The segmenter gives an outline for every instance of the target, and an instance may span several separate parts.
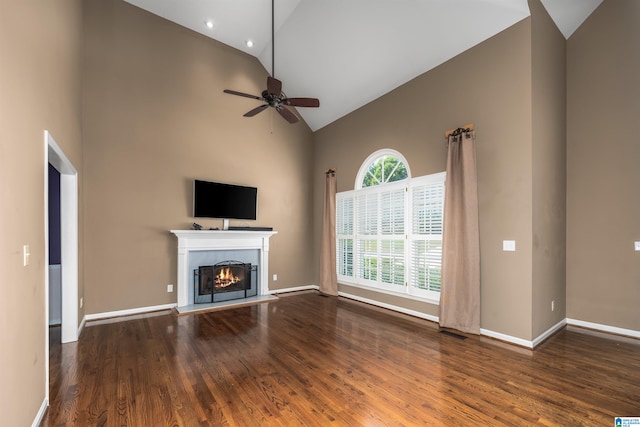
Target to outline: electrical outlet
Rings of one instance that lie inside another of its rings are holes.
[[[553,312],[555,308],[555,302],[553,299],[551,302],[551,311]]]
[[[273,277],[273,281],[277,281],[278,280],[278,276],[277,274],[273,274],[272,279]]]
[[[173,284],[168,284],[167,287],[167,292],[169,293],[173,292]]]

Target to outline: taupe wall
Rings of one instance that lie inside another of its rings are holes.
[[[339,120],[314,133],[314,188],[315,212],[321,212],[324,170],[330,167],[337,167],[338,191],[353,189],[357,171],[368,155],[381,148],[394,148],[407,158],[413,177],[444,171],[446,158],[444,131],[472,122],[476,125],[479,184],[482,299],[482,328],[525,339],[531,339],[532,299],[532,183],[531,20],[526,19],[492,38]],[[366,292],[340,284],[340,291],[437,315],[437,307],[424,303],[407,302],[381,293]],[[517,240],[517,253],[502,252],[502,239]],[[317,243],[320,230],[320,223],[317,217],[314,228]]]
[[[533,126],[532,130],[533,144],[532,154],[533,172],[533,274],[532,294],[533,326],[532,336],[535,338],[566,317],[566,139],[566,41],[539,0],[531,0],[529,4],[531,11],[532,33],[532,80]],[[555,301],[553,312],[550,304]]]
[[[640,29],[637,22],[640,12],[640,2],[633,0],[606,0],[570,38],[567,45],[568,89],[568,170],[567,227],[567,314],[569,318],[640,331],[640,253],[633,250],[633,241],[640,241],[640,169],[637,164],[640,157],[640,137],[635,129],[640,115],[640,86],[637,81],[640,74]]]
[[[167,284],[176,282],[177,239],[167,230],[191,228],[192,180],[196,178],[258,187],[259,204],[257,221],[247,221],[249,225],[273,226],[279,233],[270,240],[270,273],[278,273],[279,280],[268,285],[273,289],[310,284],[314,277],[308,266],[316,261],[309,250],[312,230],[311,166],[312,134],[304,122],[292,126],[269,110],[253,118],[246,118],[241,115],[257,105],[255,101],[225,94],[222,89],[229,88],[249,93],[260,93],[266,84],[267,73],[255,58],[188,30],[118,0],[87,0],[85,4],[84,144],[86,185],[85,257],[86,313],[97,313],[176,302],[176,296],[166,292]],[[221,220],[197,219],[205,227],[221,227]]]
[[[10,1],[0,0],[0,269],[0,336],[2,341],[0,353],[0,412],[3,426],[30,426],[46,396],[45,359],[46,296],[44,286],[46,268],[44,231],[45,169],[44,131],[49,130],[66,155],[79,171],[82,167],[81,136],[81,98],[80,94],[82,25],[81,0],[67,0],[55,2],[40,0]],[[23,268],[22,249],[26,243],[30,246],[30,264]]]

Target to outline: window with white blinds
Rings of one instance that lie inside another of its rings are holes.
[[[337,262],[337,274],[341,277],[353,277],[353,246],[354,238],[353,234],[354,230],[354,213],[353,198],[340,198],[336,205],[336,230],[337,236],[336,240]]]
[[[410,284],[409,289],[410,293],[432,299],[439,298],[441,283],[441,271],[442,249],[444,194],[445,188],[445,173],[440,173],[419,178],[412,181],[410,188],[411,218],[411,231],[408,237],[410,248]]]
[[[441,271],[443,211],[445,184],[445,172],[437,174],[340,193],[336,195],[337,271],[339,281],[351,285],[369,287],[438,301],[441,283]]]

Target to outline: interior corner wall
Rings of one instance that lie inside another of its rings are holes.
[[[314,133],[314,212],[322,212],[322,196],[325,170],[334,166],[337,170],[338,192],[353,189],[358,168],[370,154],[379,149],[391,147],[406,156],[413,177],[444,171],[446,166],[445,130],[474,122],[477,136],[477,149],[481,258],[481,328],[527,340],[531,339],[532,233],[532,185],[531,20],[525,19],[493,37]],[[340,284],[339,291],[437,316],[437,307],[426,303],[407,300]],[[502,252],[503,239],[517,240],[517,252]],[[315,252],[317,256],[321,226],[320,217],[314,220]]]
[[[640,331],[640,252],[634,252],[634,241],[640,241],[640,169],[637,164],[640,157],[640,145],[635,127],[640,115],[640,86],[637,79],[640,74],[640,27],[636,24],[640,13],[640,2],[633,0],[605,0],[569,39],[567,44],[568,102],[567,126],[568,130],[567,257],[567,317],[582,321]]]
[[[167,284],[175,284],[177,273],[177,239],[168,230],[192,228],[192,179],[199,179],[258,187],[258,219],[254,221],[231,221],[231,225],[272,226],[277,233],[270,241],[269,271],[278,275],[279,280],[268,285],[272,289],[311,284],[313,276],[308,267],[312,262],[309,236],[311,232],[311,175],[312,133],[304,121],[292,126],[271,109],[251,119],[242,114],[256,106],[255,101],[222,93],[226,87],[248,93],[260,93],[266,84],[267,72],[255,58],[119,0],[86,0],[85,5],[85,24],[84,109],[86,201],[85,239],[86,245],[85,276],[87,313],[96,313],[176,303],[176,294],[167,292]],[[204,228],[222,227],[222,220],[197,218]]]
[[[533,199],[533,220],[532,337],[537,337],[566,318],[566,125],[566,40],[539,0],[529,0],[532,28],[532,109],[533,125],[532,129]]]
[[[1,197],[0,210],[0,335],[3,339],[0,354],[0,411],[3,426],[31,426],[43,405],[47,388],[46,377],[46,312],[45,273],[48,268],[44,233],[45,205],[45,142],[44,131],[48,130],[76,168],[82,168],[81,133],[81,96],[82,2],[78,0],[55,2],[40,0],[0,2],[0,193]],[[23,267],[23,245],[29,245],[29,264]]]

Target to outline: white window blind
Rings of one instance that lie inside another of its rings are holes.
[[[444,174],[436,174],[414,180],[411,184],[410,193],[412,208],[411,220],[412,226],[409,238],[411,263],[410,264],[410,272],[409,291],[415,294],[437,299],[441,284],[441,272],[443,217],[444,195],[445,187]]]
[[[385,184],[336,194],[337,271],[339,280],[344,283],[383,289],[398,293],[426,298],[435,301],[439,300],[441,270],[443,213],[445,172],[401,182]]]
[[[336,198],[336,229],[337,273],[339,277],[353,277],[353,258],[354,226],[354,199],[351,191],[346,193],[341,193]]]
[[[381,222],[380,245],[380,281],[385,285],[391,285],[395,288],[405,286],[405,243],[406,239],[405,232],[406,190],[406,184],[400,187],[382,191],[380,195],[381,204],[380,206]],[[384,188],[380,186],[380,191]]]

